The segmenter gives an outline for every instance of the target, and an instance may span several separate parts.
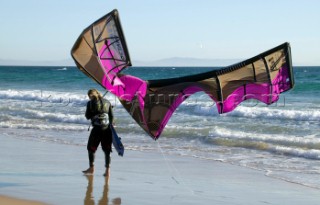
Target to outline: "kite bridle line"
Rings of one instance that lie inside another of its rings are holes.
[[[190,188],[185,182],[182,177],[179,171],[174,165],[166,156],[163,150],[160,145],[159,141],[157,139],[156,143],[157,141],[158,149],[159,149],[166,164],[168,168],[168,170],[172,172],[172,169],[180,179],[180,181],[179,181],[173,176],[171,176],[171,178],[174,182],[178,184],[182,184],[184,187],[194,195],[195,195],[195,191]],[[181,183],[180,182],[181,180]]]

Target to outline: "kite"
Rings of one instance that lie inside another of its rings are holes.
[[[222,68],[218,70],[214,69],[208,72],[176,78],[172,78],[155,80],[143,80],[137,77],[120,73],[122,70],[132,65],[120,21],[118,10],[114,10],[93,23],[82,32],[71,50],[71,54],[78,68],[108,91],[116,95],[123,106],[140,126],[154,139],[158,139],[176,108],[185,100],[196,92],[205,92],[215,103],[220,114],[229,112],[233,110],[242,102],[249,99],[255,99],[269,105],[277,101],[280,94],[293,88],[294,84],[290,43],[284,43],[276,47],[244,61]]]

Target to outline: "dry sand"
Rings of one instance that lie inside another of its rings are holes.
[[[4,196],[0,196],[0,204],[3,205],[44,205],[44,203],[37,202],[33,201],[25,200],[18,199]]]

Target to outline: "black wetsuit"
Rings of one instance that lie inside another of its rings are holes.
[[[105,167],[108,168],[110,164],[111,160],[110,155],[112,143],[112,133],[110,128],[108,124],[102,123],[98,125],[96,118],[106,113],[108,117],[108,121],[111,125],[113,122],[113,115],[111,103],[105,99],[95,100],[91,100],[87,103],[87,107],[85,115],[87,119],[91,119],[93,128],[91,131],[88,141],[87,147],[89,159],[89,163],[90,167],[94,166],[95,153],[100,143],[105,154]]]

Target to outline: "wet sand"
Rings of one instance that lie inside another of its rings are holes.
[[[316,205],[320,204],[320,190],[291,183],[265,176],[264,172],[214,161],[204,160],[190,157],[174,156],[167,154],[162,155],[161,151],[142,152],[126,150],[124,157],[118,157],[116,153],[112,153],[111,177],[108,185],[103,175],[104,170],[103,163],[103,154],[100,148],[97,152],[96,171],[93,176],[85,176],[80,172],[88,167],[86,146],[65,145],[45,142],[22,140],[0,134],[0,165],[0,195],[14,197],[29,200],[40,201],[47,204],[89,205],[98,204],[118,205],[123,204],[139,204],[154,205],[173,204],[177,205],[196,204],[240,204],[247,205],[266,204],[297,205],[301,204]],[[11,199],[0,197],[0,204],[6,204]],[[151,139],[150,143],[154,143]]]

